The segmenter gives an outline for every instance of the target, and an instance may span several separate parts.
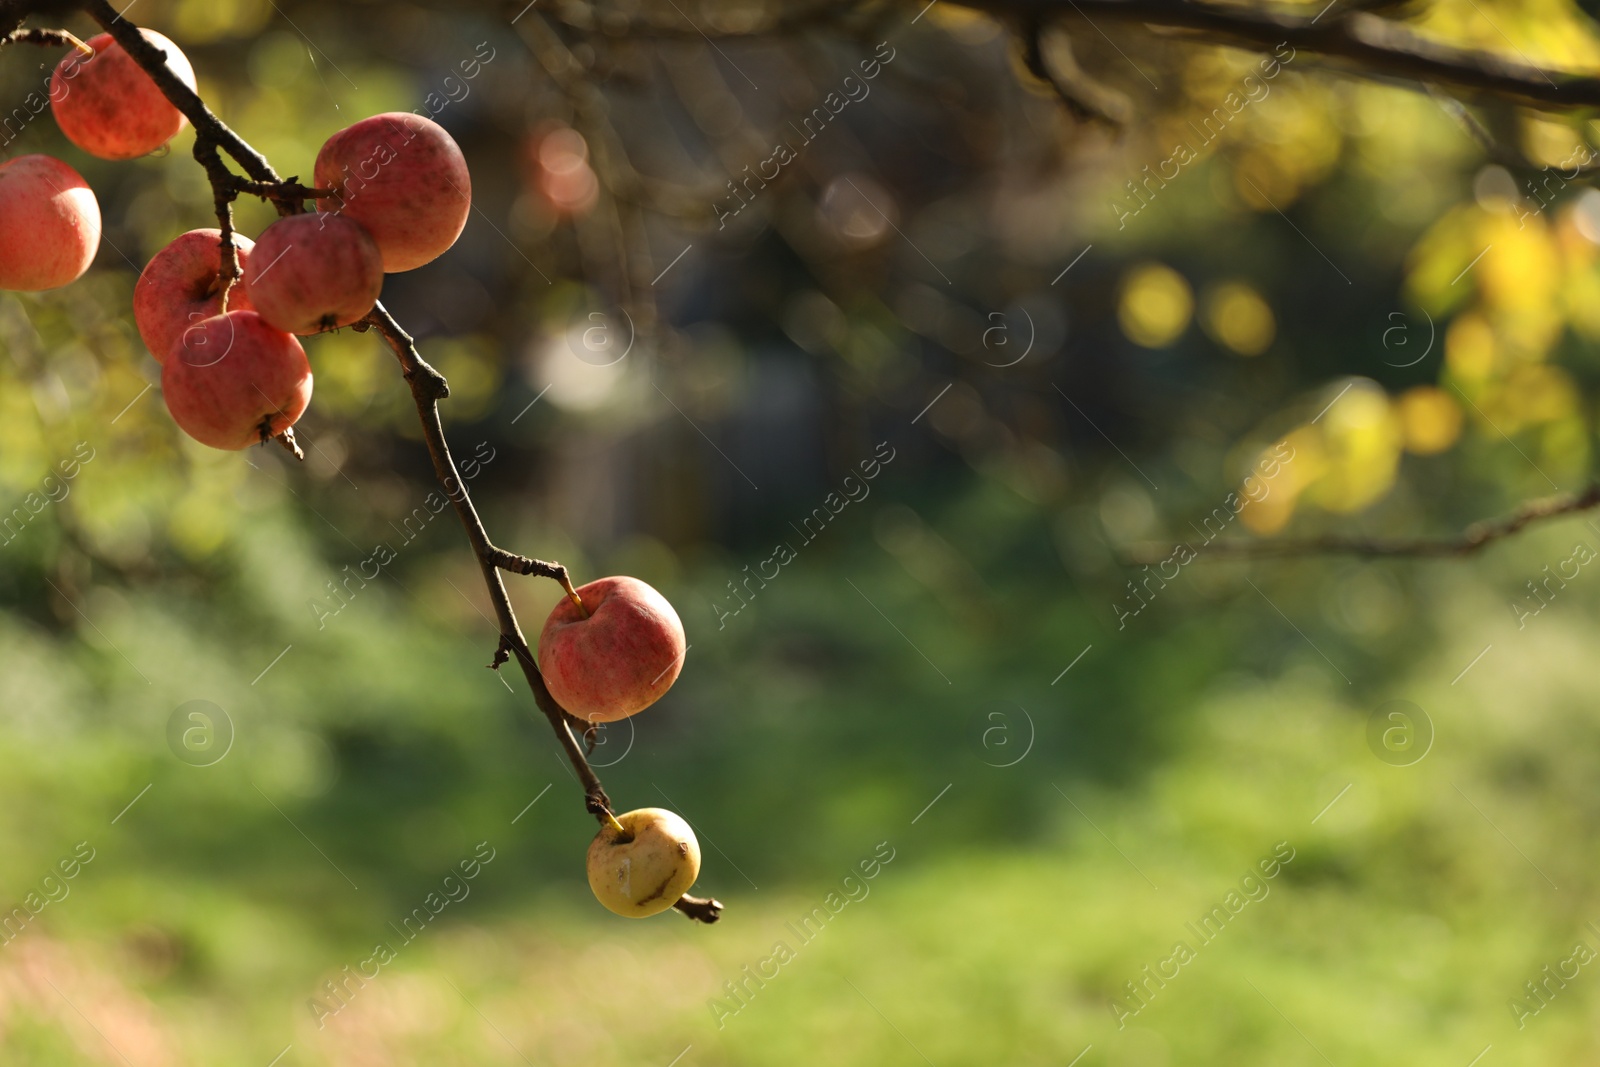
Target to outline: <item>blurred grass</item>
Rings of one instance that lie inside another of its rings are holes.
[[[1337,562],[1258,566],[1252,578],[1305,632],[1300,636],[1227,564],[1212,564],[1212,586],[1180,579],[1120,634],[1036,580],[1026,551],[976,552],[974,581],[1006,609],[988,618],[944,606],[872,540],[872,512],[798,560],[722,632],[695,606],[716,594],[722,567],[650,575],[682,609],[694,648],[682,679],[604,778],[619,804],[676,806],[696,824],[707,856],[701,886],[729,905],[718,927],[612,919],[588,898],[580,860],[591,827],[542,723],[486,669],[483,621],[424,584],[422,563],[364,591],[324,631],[255,590],[258,573],[314,574],[321,565],[263,501],[211,598],[146,593],[98,603],[76,642],[10,616],[0,654],[8,717],[0,753],[1,885],[18,900],[82,839],[97,850],[69,891],[0,952],[0,1047],[9,1063],[240,1062],[330,1063],[670,1062],[786,1065],[825,1051],[831,1062],[1065,1063],[1092,1044],[1090,1064],[1312,1062],[1457,1064],[1492,1043],[1502,1063],[1549,1063],[1585,1046],[1595,1000],[1584,973],[1519,1032],[1506,1003],[1600,918],[1588,858],[1596,843],[1596,741],[1586,657],[1600,600],[1578,581],[1521,633],[1496,589],[1568,552],[1574,521],[1496,550],[1477,571],[1448,564],[1410,570],[1410,597],[1364,634],[1338,622]],[[470,888],[320,1030],[306,1001],[374,946],[483,840],[498,851]],[[1120,1031],[1107,1003],[1152,965],[1280,841],[1296,850],[1283,872]],[[196,696],[227,708],[238,730],[233,752],[211,768],[180,764],[165,747],[166,716]],[[1392,695],[1419,703],[1438,729],[1433,750],[1414,767],[1385,766],[1365,746],[1366,715]],[[883,841],[896,856],[811,942],[790,928]],[[796,955],[719,1028],[712,1002],[781,939]],[[927,529],[959,543],[970,496],[920,500],[905,488],[881,510],[916,506]],[[992,545],[1025,544],[1033,514],[985,530]],[[1450,681],[1488,643],[1466,686]],[[1089,643],[1094,648],[1056,685],[1050,682]]]

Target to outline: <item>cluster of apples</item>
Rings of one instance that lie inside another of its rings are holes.
[[[621,576],[599,579],[576,589],[577,601],[563,597],[551,612],[539,637],[538,665],[552,696],[575,717],[590,724],[614,722],[640,712],[657,701],[678,678],[687,649],[682,623],[670,603],[655,589],[636,578]],[[702,858],[697,840],[685,819],[665,809],[645,808],[610,817],[590,845],[587,856],[588,881],[597,899],[613,913],[641,919],[670,909],[697,880]]]
[[[318,212],[283,216],[255,239],[233,238],[240,277],[236,286],[224,279],[221,231],[201,228],[180,235],[152,258],[135,285],[132,313],[142,338],[162,367],[162,393],[175,422],[193,438],[215,448],[241,450],[288,430],[305,410],[312,392],[312,369],[298,337],[354,324],[374,309],[385,274],[420,268],[453,246],[471,207],[469,174],[460,148],[436,122],[411,113],[386,113],[362,120],[332,136],[320,149],[314,167]],[[552,696],[578,720],[597,725],[629,717],[654,703],[677,680],[687,648],[681,621],[668,601],[647,584],[628,576],[590,582],[556,605],[540,634],[539,665]],[[79,173],[61,160],[35,153],[0,164],[0,290],[41,291],[69,284],[86,272],[98,249],[102,220],[94,193]],[[101,34],[61,61],[53,73],[49,100],[59,127],[73,144],[99,159],[129,160],[157,151],[181,131],[187,120],[110,34]],[[670,909],[697,879],[702,856],[693,832],[681,816],[647,807],[608,818],[587,852],[588,881],[600,902],[621,916],[644,917]],[[192,66],[170,39],[142,29],[183,83],[195,88]]]
[[[312,371],[299,337],[350,325],[364,318],[377,303],[385,274],[417,269],[450,249],[464,227],[471,204],[470,178],[461,149],[440,125],[414,113],[385,113],[362,120],[330,137],[316,156],[317,213],[283,216],[252,240],[234,238],[242,281],[230,287],[222,276],[221,233],[213,228],[181,234],[148,263],[135,288],[134,315],[141,336],[162,368],[162,387],[168,409],[181,429],[205,445],[237,451],[286,431],[303,414],[312,394]],[[83,177],[66,163],[45,155],[27,155],[0,165],[0,289],[38,291],[66,285],[84,274],[98,249],[101,225],[98,203]],[[50,93],[52,111],[67,140],[99,159],[128,160],[157,151],[182,130],[187,120],[109,33],[84,42],[92,55],[70,54],[54,68]],[[196,86],[192,67],[177,47],[160,33],[142,30],[146,39],[165,53],[169,69],[190,88]]]

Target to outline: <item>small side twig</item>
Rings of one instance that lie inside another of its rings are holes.
[[[720,919],[723,906],[716,898],[701,898],[685,894],[672,906],[691,920],[707,924],[715,923]]]
[[[22,28],[0,36],[0,45],[15,43],[22,43],[50,47],[71,47],[87,58],[92,58],[95,54],[94,50],[83,41],[67,30],[62,29]]]
[[[301,202],[308,199],[331,198],[338,194],[333,190],[308,187],[298,182],[298,176],[293,176],[278,182],[255,181],[237,177],[233,178],[233,189],[237,194],[256,196],[264,200]]]
[[[585,755],[593,755],[597,741],[600,723],[588,721],[580,719],[569,712],[566,717],[569,727],[575,729],[584,742]]]
[[[1097,121],[1120,133],[1130,117],[1131,105],[1127,97],[1096,82],[1079,67],[1072,53],[1066,33],[1051,24],[1043,14],[1033,13],[1024,18],[1018,36],[1023,61],[1030,73],[1050,87],[1070,114],[1078,121]],[[1054,45],[1048,56],[1045,51],[1053,41]]]
[[[219,277],[222,311],[228,311],[230,292],[241,276],[236,245],[232,204],[235,197],[232,191],[232,183],[236,178],[223,161],[215,139],[207,134],[197,134],[193,150],[193,156],[206,172],[213,192],[214,208],[220,232],[220,264]]]
[[[488,558],[500,569],[523,575],[531,575],[550,578],[559,582],[569,599],[587,617],[589,612],[572,584],[567,568],[562,564],[535,559],[508,552],[497,547],[491,547]]]
[[[1600,155],[1585,141],[1580,150],[1588,157],[1588,161],[1571,168],[1570,174],[1564,167],[1542,166],[1532,161],[1520,151],[1501,142],[1467,106],[1454,97],[1432,86],[1427,86],[1428,93],[1447,113],[1457,120],[1466,131],[1479,145],[1490,160],[1508,170],[1528,173],[1555,172],[1564,184],[1600,173]]]

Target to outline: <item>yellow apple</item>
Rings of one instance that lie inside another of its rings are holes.
[[[702,857],[697,841],[687,822],[673,812],[657,808],[645,808],[624,813],[603,827],[590,844],[587,855],[588,881],[597,899],[609,910],[624,917],[641,918],[667,911],[696,882]]]

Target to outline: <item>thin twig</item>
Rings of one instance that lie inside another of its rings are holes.
[[[700,898],[685,894],[672,906],[692,920],[708,924],[717,922],[720,917],[723,906],[716,898]]]
[[[1126,97],[1097,83],[1078,66],[1066,34],[1040,14],[1026,18],[1018,35],[1024,64],[1033,75],[1051,88],[1063,105],[1077,121],[1099,121],[1119,133],[1129,120],[1132,106]],[[1051,55],[1046,55],[1048,34],[1057,43]]]
[[[206,172],[212,188],[215,213],[218,221],[220,236],[220,263],[219,278],[221,295],[220,306],[223,313],[228,310],[230,292],[241,275],[236,246],[232,203],[236,196],[231,190],[231,183],[236,176],[231,173],[222,159],[215,140],[206,134],[197,134],[193,150],[194,157]]]
[[[611,809],[609,798],[568,724],[568,715],[548,691],[514,612],[500,574],[501,565],[513,559],[527,560],[497,548],[490,540],[451,455],[436,403],[449,395],[445,378],[419,355],[413,341],[380,303],[360,324],[377,331],[396,354],[413,395],[435,473],[460,518],[477,557],[501,632],[499,648],[515,656],[540,709],[544,712],[584,787],[588,810],[603,822]],[[545,564],[553,569],[559,567],[559,575],[565,576],[565,567]],[[575,598],[569,579],[564,585]]]
[[[1455,118],[1484,151],[1486,157],[1509,171],[1518,171],[1526,173],[1554,173],[1565,184],[1600,172],[1600,155],[1586,141],[1579,149],[1590,161],[1571,168],[1570,174],[1565,167],[1537,164],[1521,151],[1503,143],[1460,101],[1430,85],[1426,90],[1448,114]]]
[[[0,36],[0,45],[15,43],[22,43],[50,47],[71,47],[85,57],[92,58],[96,53],[86,43],[68,31],[60,29],[25,28],[15,30]]]
[[[588,612],[581,598],[572,584],[568,570],[564,565],[523,556],[491,546],[489,560],[498,568],[522,575],[532,575],[550,578],[559,583],[571,601],[587,619]]]
[[[306,187],[293,178],[278,182],[253,181],[236,177],[233,182],[233,187],[237,193],[257,196],[265,200],[274,200],[289,199],[298,201],[321,198],[332,198],[338,195],[335,190]]]
[[[726,30],[709,27],[706,20],[687,18],[682,10],[662,9],[667,13],[659,18],[646,17],[647,7],[631,17],[623,5],[609,6],[604,13],[604,32],[617,36],[645,39],[698,41],[713,38],[720,40],[756,40],[792,36],[814,28],[842,23],[852,15],[874,6],[873,0],[819,0],[810,4],[792,1],[772,7],[777,13],[754,24]],[[557,5],[555,14],[564,24],[582,32],[603,32],[596,4]]]
[[[1528,525],[1600,507],[1600,482],[1577,494],[1562,494],[1524,503],[1508,515],[1472,525],[1456,538],[1391,539],[1334,535],[1296,540],[1266,541],[1222,540],[1195,546],[1187,544],[1135,546],[1124,559],[1129,565],[1151,565],[1168,560],[1187,547],[1198,558],[1275,558],[1323,555],[1346,555],[1370,558],[1458,558],[1470,556],[1499,540],[1512,536]]]

